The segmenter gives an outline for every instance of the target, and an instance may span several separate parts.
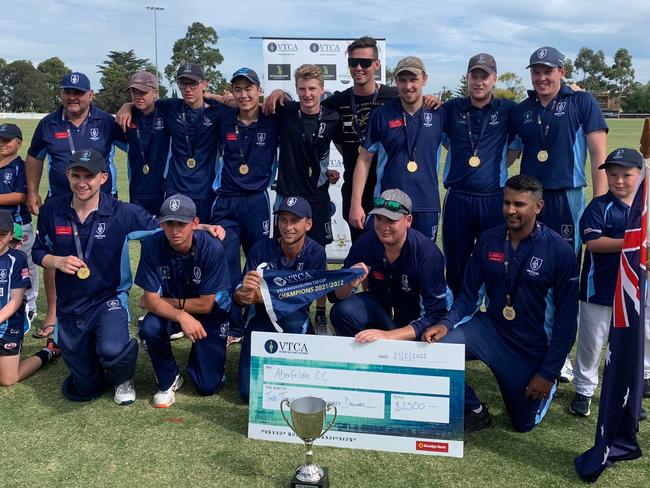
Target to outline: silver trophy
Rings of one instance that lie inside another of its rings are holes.
[[[290,402],[286,398],[281,401],[280,408],[281,413],[286,423],[298,437],[304,441],[306,448],[305,463],[297,468],[294,479],[302,483],[307,483],[313,486],[328,486],[328,478],[325,470],[313,463],[313,442],[324,435],[332,426],[336,420],[337,410],[334,405],[316,397],[301,397]],[[334,409],[334,415],[328,426],[323,430],[327,411]],[[285,414],[284,409],[285,405],[289,407],[293,424],[289,420]],[[296,483],[292,482],[292,486],[296,486]]]

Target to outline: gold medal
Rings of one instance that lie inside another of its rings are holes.
[[[246,164],[241,164],[239,168],[239,170],[240,174],[245,175],[249,173],[249,166]]]
[[[89,278],[91,274],[90,269],[86,266],[79,268],[76,273],[79,279],[85,280],[85,279]]]
[[[148,175],[150,171],[150,168],[148,164],[144,164],[143,169],[142,167],[143,174]]]
[[[546,162],[548,159],[549,155],[547,151],[542,149],[537,154],[537,158],[539,162]]]
[[[475,155],[474,155],[470,157],[468,162],[470,166],[474,168],[479,166],[481,161],[479,157]]]
[[[507,305],[503,307],[502,313],[503,315],[506,320],[511,321],[515,319],[516,315],[515,309],[511,306]]]
[[[188,168],[192,169],[195,168],[196,164],[196,160],[193,158],[188,158],[186,163]]]
[[[417,163],[413,160],[412,160],[407,163],[407,170],[412,173],[416,172],[418,168],[418,167]]]

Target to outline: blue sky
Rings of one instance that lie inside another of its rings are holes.
[[[274,0],[251,0],[239,2],[101,0],[97,1],[22,0],[13,4],[0,15],[0,56],[7,60],[28,59],[36,63],[53,56],[59,56],[70,68],[86,72],[98,89],[96,65],[102,63],[109,51],[134,49],[138,56],[154,60],[154,38],[153,13],[145,9],[148,4],[165,8],[158,16],[158,58],[161,71],[169,61],[173,43],[185,34],[187,27],[195,20],[214,27],[220,37],[218,45],[225,59],[220,68],[226,77],[243,65],[259,70],[262,66],[261,41],[248,39],[252,36],[354,37],[366,34],[387,39],[387,64],[392,68],[400,57],[413,54],[423,58],[429,74],[428,92],[438,92],[444,84],[453,89],[466,69],[468,57],[479,52],[488,52],[496,57],[500,72],[513,71],[522,77],[527,88],[530,84],[525,67],[531,52],[544,45],[552,45],[573,59],[582,46],[603,50],[610,61],[617,48],[624,47],[631,52],[637,80],[646,83],[650,78],[650,46],[647,23],[650,18],[650,2],[624,0],[618,1],[546,0],[539,2],[496,0],[489,2],[464,1],[442,2],[367,0],[348,1],[330,0],[320,3]]]

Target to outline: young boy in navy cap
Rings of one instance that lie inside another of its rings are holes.
[[[21,247],[27,257],[32,287],[28,288],[26,292],[27,308],[27,318],[30,325],[36,314],[36,302],[39,284],[37,268],[31,258],[31,250],[34,242],[35,234],[33,228],[31,214],[26,207],[27,191],[25,172],[25,161],[17,154],[22,144],[22,131],[16,124],[1,124],[0,129],[0,208],[9,211],[12,215],[15,222],[22,226],[21,233],[26,237]]]
[[[10,248],[10,243],[14,236],[14,221],[10,212],[0,209],[0,386],[11,386],[33,374],[45,364],[50,363],[60,355],[60,351],[50,338],[46,347],[20,362],[20,355],[24,334],[24,328],[26,320],[25,297],[25,291],[30,285],[29,274],[26,255],[21,251]]]
[[[580,295],[579,330],[573,382],[576,388],[576,394],[569,407],[570,413],[584,417],[589,416],[591,400],[598,384],[598,373],[602,349],[608,337],[611,322],[613,301],[628,213],[635,196],[643,166],[642,155],[635,150],[626,148],[619,148],[608,155],[605,162],[598,167],[605,170],[609,191],[604,195],[594,198],[586,208],[580,220],[580,236],[586,246],[580,282]]]

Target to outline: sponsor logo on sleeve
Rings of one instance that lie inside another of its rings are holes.
[[[72,227],[70,226],[56,226],[55,229],[55,235],[72,235]]]
[[[402,118],[398,118],[400,119],[396,119],[388,121],[388,127],[392,129],[402,127],[404,124],[404,122]]]
[[[237,135],[234,133],[227,133],[226,136],[226,140],[230,142],[236,142],[237,140]]]
[[[54,134],[55,139],[66,139],[68,138],[68,134],[67,131],[55,131]]]
[[[26,279],[29,278],[29,269],[27,268],[22,268],[21,271],[21,277],[22,279]]]
[[[490,251],[492,252],[488,252],[488,261],[491,262],[495,262],[502,263],[505,261],[505,257],[504,253],[500,252],[496,252]]]

